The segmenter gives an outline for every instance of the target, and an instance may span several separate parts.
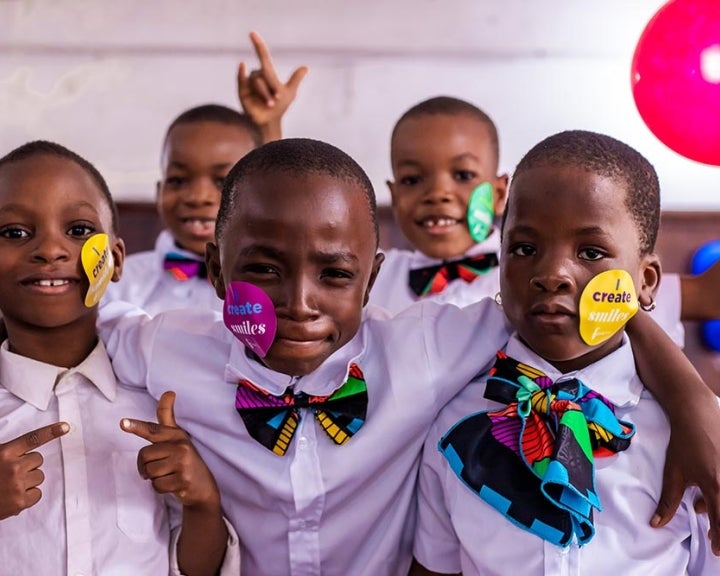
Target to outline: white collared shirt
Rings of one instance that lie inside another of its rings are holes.
[[[370,295],[370,303],[385,308],[394,314],[403,310],[418,300],[429,300],[454,304],[463,307],[486,297],[493,298],[499,291],[499,267],[495,267],[480,275],[469,283],[461,279],[454,280],[439,294],[419,297],[409,288],[409,270],[423,267],[442,264],[443,260],[431,258],[419,251],[391,249],[385,252],[385,259]],[[676,274],[664,274],[656,296],[656,308],[652,313],[652,317],[679,347],[684,347],[684,329],[681,319],[681,297],[680,276]],[[494,252],[501,258],[500,231],[496,227],[486,240],[473,246],[463,257],[469,257]]]
[[[37,504],[16,516],[0,521],[0,574],[113,576],[168,574],[170,530],[166,503],[137,472],[137,453],[147,442],[120,429],[119,420],[124,417],[153,421],[155,417],[155,402],[145,391],[118,386],[102,343],[78,366],[69,370],[39,362],[10,352],[6,340],[0,349],[0,442],[4,443],[36,428],[59,421],[67,421],[72,428],[69,433],[38,448],[44,459],[42,468],[46,480],[41,484],[42,498]]]
[[[166,229],[158,236],[154,250],[129,255],[125,260],[121,281],[110,284],[104,297],[104,301],[122,300],[133,304],[143,309],[150,315],[154,315],[162,311],[174,309],[196,308],[222,311],[222,300],[218,298],[212,285],[207,279],[195,277],[182,281],[178,280],[169,272],[163,269],[164,256],[170,251],[201,261],[201,257],[191,252],[183,250],[177,247],[171,234]]]
[[[187,430],[219,483],[225,511],[240,536],[243,573],[255,576],[395,576],[406,573],[411,558],[416,474],[423,440],[437,412],[464,384],[488,365],[508,334],[503,313],[488,299],[467,309],[422,303],[387,321],[385,311],[368,309],[357,335],[313,373],[298,379],[274,372],[246,356],[245,349],[215,316],[197,311],[172,311],[148,320],[126,317],[117,322],[112,313],[122,307],[116,302],[104,308],[101,329],[120,379],[136,385],[146,386],[155,398],[167,390],[177,391],[175,410],[178,423]],[[344,383],[351,362],[356,362],[364,373],[368,391],[367,420],[345,445],[335,445],[305,408],[301,410],[302,418],[286,455],[279,457],[250,437],[235,407],[236,383],[241,377],[276,395],[293,385],[294,391],[326,396]]]
[[[426,440],[419,480],[419,515],[414,552],[421,564],[435,572],[490,576],[511,574],[562,576],[668,576],[720,574],[720,559],[711,553],[707,516],[694,514],[693,505],[698,490],[688,489],[675,518],[663,529],[650,528],[649,521],[659,500],[665,456],[670,430],[666,416],[654,398],[642,385],[636,373],[632,350],[626,338],[620,349],[584,369],[564,376],[577,378],[615,404],[617,418],[636,424],[636,432],[628,449],[610,457],[595,459],[595,482],[603,511],[594,511],[595,537],[581,548],[575,542],[566,548],[556,546],[516,526],[464,485],[438,450],[438,441],[457,421],[476,411],[499,408],[500,404],[484,399],[485,377],[471,383],[441,411]],[[555,381],[562,375],[513,337],[506,346],[508,355],[543,371]]]

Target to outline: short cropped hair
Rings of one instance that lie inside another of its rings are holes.
[[[215,228],[216,238],[219,243],[233,212],[238,192],[244,180],[259,173],[273,173],[282,172],[300,175],[316,174],[328,176],[355,185],[364,191],[374,231],[376,246],[379,238],[378,229],[376,199],[373,186],[366,173],[355,160],[337,147],[321,141],[303,138],[275,140],[252,151],[242,158],[230,171],[225,179]]]
[[[550,165],[570,165],[583,168],[600,176],[611,178],[623,185],[626,189],[625,204],[634,220],[640,241],[641,256],[654,252],[659,226],[660,212],[660,188],[657,174],[651,163],[639,152],[627,144],[609,136],[588,131],[574,130],[559,133],[546,138],[531,149],[520,161],[513,176],[513,180],[520,174],[532,168]],[[512,190],[509,195],[509,202],[513,201]]]
[[[0,171],[5,166],[24,160],[41,156],[52,156],[68,160],[76,164],[90,176],[106,200],[111,212],[113,234],[117,235],[119,228],[119,220],[118,211],[107,184],[100,172],[88,161],[76,153],[57,143],[43,140],[35,140],[19,146],[0,159]]]
[[[216,122],[222,124],[237,126],[247,131],[253,141],[254,147],[260,147],[263,143],[263,139],[259,126],[247,114],[219,104],[205,104],[188,109],[177,116],[172,122],[166,132],[163,145],[164,148],[170,133],[176,126],[186,124],[201,122]]]
[[[391,142],[395,139],[396,133],[399,127],[404,121],[427,115],[467,115],[476,119],[485,125],[487,129],[495,160],[499,162],[499,140],[497,127],[489,115],[476,106],[466,101],[457,98],[446,96],[438,96],[420,102],[409,109],[404,113],[396,123],[392,131]]]

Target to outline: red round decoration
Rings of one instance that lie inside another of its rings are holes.
[[[648,23],[640,38],[633,57],[631,79],[634,99],[641,117],[657,138],[674,151],[690,159],[713,165],[720,165],[720,0],[672,0],[663,6]]]

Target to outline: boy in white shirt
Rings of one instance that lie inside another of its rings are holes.
[[[410,564],[414,514],[415,480],[423,438],[440,408],[492,359],[507,337],[503,316],[492,301],[485,300],[464,309],[429,302],[420,304],[389,320],[384,310],[364,307],[383,258],[378,252],[374,189],[364,172],[349,156],[330,145],[312,140],[292,139],[270,143],[246,155],[226,178],[216,229],[217,243],[208,245],[208,270],[219,297],[226,301],[225,324],[208,311],[170,311],[152,318],[122,317],[123,307],[112,303],[105,308],[102,334],[121,378],[158,396],[169,389],[178,389],[177,420],[188,431],[218,481],[228,516],[238,531],[246,574],[396,575],[405,572]],[[642,317],[638,338],[663,361],[683,355],[651,320]],[[717,407],[698,401],[696,406],[711,429],[719,420]],[[677,382],[680,378],[674,366],[660,368],[648,361],[643,367]],[[713,395],[690,374],[688,379],[704,400]],[[678,434],[698,430],[695,414],[678,430]],[[711,477],[718,464],[707,452],[701,456]],[[663,398],[672,407],[676,399],[670,394]]]
[[[258,33],[251,33],[250,37],[262,67],[247,76],[243,62],[238,72],[238,95],[245,113],[218,104],[207,104],[186,110],[173,120],[166,133],[161,151],[161,179],[157,185],[157,209],[164,225],[153,250],[130,255],[126,260],[122,281],[112,285],[107,292],[107,300],[123,300],[141,307],[150,315],[175,308],[206,308],[222,311],[222,304],[208,280],[204,260],[205,244],[214,240],[214,229],[223,181],[231,167],[246,154],[263,143],[281,138],[281,121],[307,71],[305,67],[298,68],[284,84],[278,79],[267,47]]]
[[[456,98],[441,96],[420,102],[403,114],[394,127],[391,139],[391,161],[394,180],[389,183],[395,220],[414,250],[391,249],[386,252],[386,259],[371,296],[371,302],[396,313],[421,298],[430,298],[462,306],[497,293],[499,288],[498,279],[499,232],[493,224],[494,218],[502,216],[507,198],[508,175],[498,174],[499,156],[498,131],[492,119],[476,106]],[[716,289],[720,268],[720,263],[699,276],[666,274],[656,297],[657,306],[652,316],[680,347],[684,342],[684,331],[681,320],[707,320],[720,316],[720,299]]]
[[[143,472],[153,485],[138,476],[137,457],[147,443],[119,429],[118,422],[125,416],[154,420],[155,403],[147,393],[117,384],[108,356],[96,333],[97,303],[104,281],[119,279],[125,246],[116,235],[117,217],[107,185],[94,167],[78,155],[52,142],[31,142],[0,158],[0,306],[7,335],[0,349],[0,523],[0,560],[5,574],[75,575],[180,574],[215,574],[223,559],[227,531],[221,515],[219,494],[213,478],[182,429],[172,426],[172,397],[166,397],[159,412],[166,426],[164,441],[149,447],[151,457]],[[169,507],[161,493],[174,493],[183,507],[182,530],[178,537],[180,506]],[[240,562],[227,555],[228,569]],[[89,265],[85,252],[98,255]]]
[[[503,227],[500,272],[502,308],[516,330],[490,373],[471,383],[441,411],[426,440],[419,482],[419,516],[414,552],[418,562],[410,572],[415,576],[431,574],[624,575],[720,574],[720,558],[713,555],[707,539],[708,518],[693,511],[697,489],[687,490],[676,516],[662,529],[652,529],[646,520],[660,499],[663,458],[671,434],[665,413],[637,376],[632,350],[620,322],[603,339],[594,340],[592,320],[605,312],[627,313],[621,304],[603,310],[601,293],[610,294],[610,302],[633,302],[632,297],[617,299],[614,294],[636,294],[640,307],[650,307],[660,278],[659,260],[653,252],[659,224],[659,186],[654,169],[640,153],[612,138],[587,131],[557,133],[537,145],[521,160],[514,175]],[[604,289],[597,275],[612,270],[614,279]],[[625,270],[628,279],[614,273]]]

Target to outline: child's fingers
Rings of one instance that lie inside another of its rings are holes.
[[[240,62],[238,68],[237,78],[238,90],[238,94],[242,95],[249,91],[249,78],[248,78],[246,66],[244,62]]]
[[[176,427],[168,427],[157,423],[127,418],[123,418],[120,422],[120,428],[126,432],[131,433],[152,443],[168,442],[177,440],[184,435],[183,431]]]
[[[157,415],[158,423],[161,425],[173,428],[178,428],[174,415],[174,406],[176,395],[173,391],[165,391],[159,400],[157,407]]]
[[[277,86],[280,82],[277,75],[270,56],[269,50],[263,39],[258,33],[254,31],[250,33],[250,38],[262,68],[263,72],[271,86]]]
[[[663,481],[661,494],[654,514],[650,522],[651,526],[658,528],[662,527],[670,521],[675,514],[684,494],[685,488],[685,481],[679,469],[673,466],[666,459],[663,475]]]
[[[251,92],[262,98],[269,107],[275,104],[275,92],[259,71],[253,71],[250,76],[249,83],[252,85]]]
[[[70,430],[70,426],[65,422],[57,422],[34,430],[20,436],[2,446],[2,450],[12,456],[19,456],[26,454],[47,443],[66,434]]]
[[[286,88],[292,91],[293,95],[297,92],[300,84],[307,74],[309,70],[307,66],[301,66],[294,71],[289,79],[286,84]]]

